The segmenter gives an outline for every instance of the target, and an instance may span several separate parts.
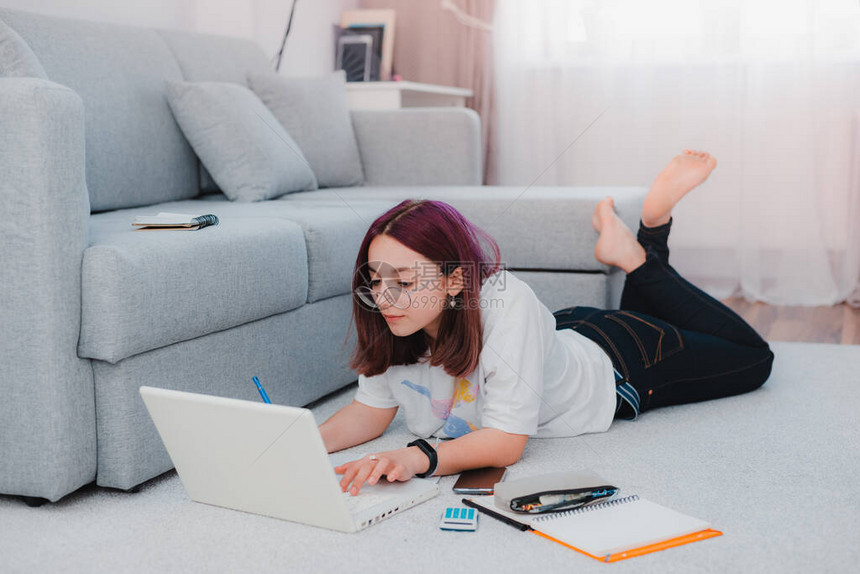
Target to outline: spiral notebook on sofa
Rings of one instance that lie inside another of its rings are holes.
[[[606,562],[613,562],[721,535],[720,531],[712,530],[708,522],[681,513],[645,499],[632,495],[586,506],[567,511],[540,515],[531,515],[502,510],[496,507],[492,497],[464,499],[464,503],[505,522],[519,524],[521,530],[527,530],[598,560]]]
[[[197,216],[192,215],[166,212],[160,212],[156,215],[144,215],[136,217],[132,225],[137,231],[144,230],[195,230],[219,224],[219,218],[213,214]]]

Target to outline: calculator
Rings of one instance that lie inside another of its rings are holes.
[[[477,527],[478,517],[478,513],[474,508],[460,507],[447,507],[443,513],[440,525],[440,529],[444,530],[459,531],[475,531]]]

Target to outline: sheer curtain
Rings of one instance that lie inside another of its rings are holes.
[[[550,1],[497,0],[495,26],[498,123],[498,182],[507,185],[648,185],[673,155],[688,147],[708,150],[720,163],[708,181],[677,206],[671,244],[675,268],[718,298],[734,294],[775,304],[824,305],[845,301],[859,304],[860,246],[860,4],[855,0],[651,0]]]

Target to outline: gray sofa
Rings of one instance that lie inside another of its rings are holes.
[[[551,310],[578,304],[611,306],[618,301],[621,276],[594,261],[591,214],[596,201],[611,193],[628,225],[636,225],[645,188],[481,187],[480,133],[478,116],[462,108],[353,112],[352,119],[364,173],[364,186],[299,192],[259,203],[232,203],[222,194],[200,192],[206,173],[173,117],[165,96],[165,80],[245,82],[247,72],[268,72],[267,56],[252,42],[224,37],[87,22],[0,9],[0,380],[0,493],[55,500],[87,483],[127,490],[173,467],[137,394],[142,384],[258,400],[251,376],[259,375],[274,402],[303,406],[357,379],[346,365],[355,338],[350,329],[350,276],[360,240],[374,218],[404,198],[422,197],[446,200],[498,239],[504,263],[530,284]],[[160,211],[218,214],[221,225],[196,232],[133,232],[130,224],[135,216]]]

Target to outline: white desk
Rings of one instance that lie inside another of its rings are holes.
[[[350,82],[346,84],[347,101],[350,109],[394,109],[410,107],[464,107],[466,98],[473,96],[472,90],[448,86],[443,86],[405,81],[377,81],[373,82]]]

